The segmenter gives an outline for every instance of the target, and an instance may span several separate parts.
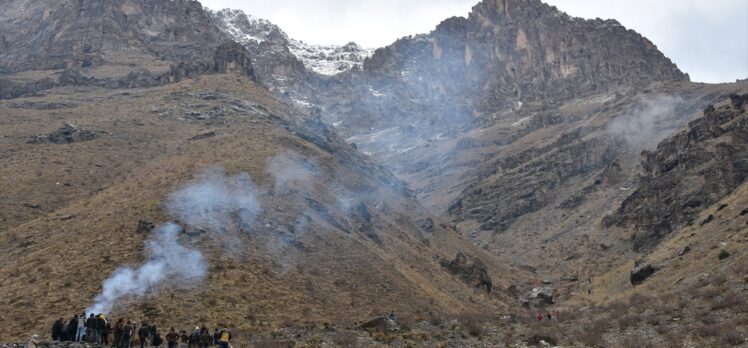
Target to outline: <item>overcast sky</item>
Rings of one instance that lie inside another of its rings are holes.
[[[748,0],[544,0],[573,16],[589,18],[615,18],[625,26],[641,33],[652,41],[685,72],[689,73],[693,81],[710,82],[729,82],[748,77]],[[238,8],[256,16],[268,19],[277,24],[292,37],[309,43],[320,44],[342,44],[353,41],[367,47],[382,47],[403,36],[431,31],[439,22],[451,16],[466,16],[477,0],[200,0],[205,5],[214,9],[227,8]]]

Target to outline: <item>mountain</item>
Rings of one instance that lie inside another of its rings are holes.
[[[85,309],[175,327],[226,324],[235,328],[236,345],[383,346],[592,346],[714,346],[745,343],[745,273],[746,109],[747,81],[725,84],[694,84],[646,38],[612,20],[574,18],[537,0],[483,0],[467,16],[446,19],[431,32],[402,38],[388,46],[369,51],[353,43],[343,46],[310,45],[291,38],[276,24],[236,10],[210,11],[195,1],[7,0],[0,15],[0,199],[0,308],[9,320],[0,327],[0,341],[28,339],[28,332],[44,332],[57,317]],[[396,323],[380,316],[395,310]],[[537,322],[539,312],[556,318]]]
[[[0,331],[1,340],[25,339],[28,331],[42,332],[58,317],[91,308],[138,321],[147,320],[166,325],[194,325],[194,321],[221,322],[261,332],[289,321],[313,325],[333,321],[338,325],[368,319],[394,308],[404,315],[456,315],[462,311],[504,307],[509,295],[499,291],[513,282],[503,274],[533,277],[529,272],[503,265],[454,231],[453,226],[427,212],[399,179],[346,143],[316,116],[298,111],[260,84],[263,57],[253,57],[248,49],[234,42],[217,43],[223,35],[212,27],[211,16],[193,1],[62,2],[50,1],[44,6],[12,2],[16,15],[38,15],[46,25],[59,29],[74,23],[100,23],[100,29],[117,24],[92,39],[91,64],[61,66],[80,57],[76,52],[54,53],[72,43],[67,38],[83,38],[90,29],[81,24],[44,39],[47,65],[15,65],[7,58],[2,79],[14,81],[19,75],[76,72],[90,78],[36,87],[30,95],[2,99],[2,174],[0,263],[3,292],[0,305],[8,321]],[[133,75],[99,75],[122,62],[106,58],[127,56],[139,58],[124,67],[142,72],[146,85],[106,84]],[[43,56],[20,46],[20,37],[8,37],[12,49],[2,55]],[[178,41],[137,36],[154,29],[177,34]],[[162,70],[153,69],[147,57],[164,57]],[[176,30],[192,19],[200,20],[185,33]],[[137,23],[120,16],[142,14]],[[26,27],[28,36],[40,29]]]

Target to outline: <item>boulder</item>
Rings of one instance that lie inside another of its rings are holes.
[[[678,251],[678,256],[683,256],[691,251],[691,249],[690,245],[686,245]]]
[[[536,305],[534,306],[552,305],[555,303],[553,294],[552,290],[546,287],[537,287],[539,288],[534,288],[528,293],[527,298],[527,302]]]
[[[640,284],[644,282],[648,278],[654,274],[656,270],[652,265],[647,263],[643,263],[632,270],[630,275],[630,279],[631,283],[635,286]]]

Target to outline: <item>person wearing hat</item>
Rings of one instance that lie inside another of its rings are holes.
[[[33,334],[27,345],[27,348],[38,348],[39,346],[40,341],[39,340],[39,336],[35,334]]]

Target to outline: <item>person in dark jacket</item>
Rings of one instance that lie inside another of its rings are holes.
[[[149,335],[150,329],[147,322],[143,322],[138,330],[138,336],[140,343],[140,348],[144,348],[146,344],[146,340],[148,335]]]
[[[217,347],[220,337],[220,332],[219,328],[216,328],[214,333],[213,336],[213,345],[216,345]]]
[[[97,341],[97,331],[98,319],[93,315],[95,314],[91,313],[85,324],[86,326],[86,341],[90,343],[96,343]]]
[[[76,334],[77,330],[77,317],[78,316],[74,315],[73,316],[68,323],[66,331],[66,334],[65,341],[74,341],[75,339]]]
[[[207,327],[203,327],[203,328],[200,335],[200,348],[207,348],[212,347],[213,343],[213,338],[208,328]]]
[[[103,335],[106,327],[107,322],[103,314],[100,314],[96,316],[96,343],[102,344]]]
[[[105,326],[102,336],[102,343],[106,346],[110,345],[109,344],[109,337],[112,330],[112,328],[111,324],[107,319]]]
[[[128,320],[123,328],[122,332],[121,343],[121,348],[130,348],[131,346],[132,337],[134,329],[133,328],[133,324]]]
[[[124,326],[123,319],[119,318],[114,326],[113,345],[114,346],[118,348],[121,346],[121,340],[123,328]]]
[[[52,327],[52,340],[55,341],[62,341],[63,334],[64,330],[64,325],[63,320],[64,319],[60,318],[56,321],[55,321]]]

